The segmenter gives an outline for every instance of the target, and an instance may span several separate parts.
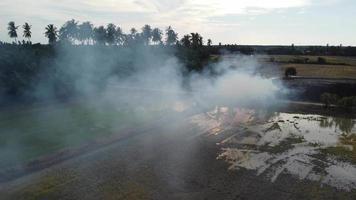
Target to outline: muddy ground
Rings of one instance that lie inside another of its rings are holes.
[[[235,170],[229,170],[229,163],[217,158],[222,152],[221,146],[217,144],[229,137],[229,133],[219,134],[211,134],[211,130],[215,130],[213,124],[207,129],[196,127],[186,118],[175,118],[139,134],[98,149],[83,154],[56,165],[28,175],[0,184],[0,199],[356,199],[356,190],[347,191],[326,185],[322,185],[318,182],[301,179],[289,174],[282,174],[273,182],[264,176],[256,176],[256,171],[243,169]]]

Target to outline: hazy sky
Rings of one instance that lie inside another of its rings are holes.
[[[47,42],[43,34],[45,25],[52,23],[59,27],[66,21],[73,18],[80,21],[90,21],[96,25],[104,25],[111,22],[121,26],[126,33],[132,27],[140,28],[145,24],[149,24],[155,27],[164,28],[171,24],[179,33],[180,37],[193,31],[201,33],[205,39],[211,38],[215,44],[219,43],[256,44],[319,44],[324,45],[328,43],[336,45],[340,44],[347,45],[356,45],[356,0],[350,0],[36,0],[32,1],[26,0],[0,0],[0,40],[10,41],[7,35],[6,25],[11,19],[19,25],[28,22],[33,25],[33,42]]]

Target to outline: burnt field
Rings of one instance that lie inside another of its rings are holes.
[[[354,199],[356,194],[356,186],[354,149],[355,145],[354,140],[355,121],[353,116],[342,116],[332,117],[331,113],[325,114],[322,109],[314,109],[313,113],[298,112],[298,110],[312,110],[305,106],[291,104],[269,110],[219,106],[205,111],[167,117],[156,121],[148,127],[144,127],[139,131],[117,141],[89,151],[84,151],[74,157],[17,178],[0,184],[2,199],[214,199],[218,198],[233,199]]]
[[[30,91],[42,98],[37,102],[15,102],[1,106],[0,119],[0,160],[0,189],[1,199],[302,199],[354,199],[356,194],[356,169],[355,148],[356,118],[352,110],[335,105],[325,110],[320,98],[323,93],[332,93],[342,97],[355,96],[355,79],[344,77],[316,76],[304,74],[308,69],[297,68],[298,75],[284,79],[285,61],[261,60],[260,56],[227,55],[213,61],[201,72],[186,72],[184,67],[171,53],[162,57],[143,49],[137,61],[130,61],[135,68],[128,72],[114,62],[97,69],[96,64],[75,57],[75,62],[69,62],[72,56],[66,51],[64,58],[54,58],[56,76],[49,83],[47,78]],[[70,87],[75,86],[73,97],[57,98],[54,94],[63,86]],[[326,64],[335,70],[339,65]],[[124,58],[108,50],[120,60]],[[317,64],[318,70],[324,70],[324,66]],[[96,49],[85,52],[90,56]],[[28,90],[21,90],[24,94],[29,95]],[[62,71],[57,72],[57,67],[63,67]],[[315,65],[306,66],[314,69]],[[104,58],[111,59],[111,55]]]

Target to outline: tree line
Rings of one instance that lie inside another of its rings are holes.
[[[139,44],[146,45],[179,45],[192,48],[198,48],[204,45],[203,37],[198,33],[193,33],[185,35],[179,40],[178,37],[178,33],[170,26],[163,31],[158,28],[154,28],[149,25],[144,25],[140,31],[135,28],[130,29],[129,33],[124,33],[121,27],[114,24],[110,23],[105,26],[94,27],[92,23],[88,21],[80,23],[73,19],[66,22],[59,28],[52,24],[47,25],[44,30],[45,30],[44,34],[47,39],[49,44],[52,45],[59,42],[63,43],[87,45],[109,45],[130,46]],[[12,21],[8,23],[8,36],[13,39],[15,44],[22,43],[18,41],[18,26]],[[23,30],[23,38],[28,41],[23,40],[23,43],[31,44],[31,38],[32,34],[31,30],[32,26],[26,23],[22,26]],[[207,43],[208,47],[212,45],[212,40],[208,38]]]

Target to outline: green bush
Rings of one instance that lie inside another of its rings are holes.
[[[350,97],[345,97],[340,99],[337,103],[338,105],[342,107],[349,108],[356,106],[356,97],[354,96]]]
[[[317,60],[318,64],[326,64],[327,62],[327,60],[326,59],[322,57],[318,57],[318,62]]]
[[[338,95],[329,93],[323,93],[321,96],[321,102],[324,103],[325,107],[329,107],[332,104],[338,104],[339,99],[340,99]]]
[[[288,67],[285,71],[285,76],[287,77],[292,76],[296,76],[297,75],[297,71],[296,68],[292,67]]]

